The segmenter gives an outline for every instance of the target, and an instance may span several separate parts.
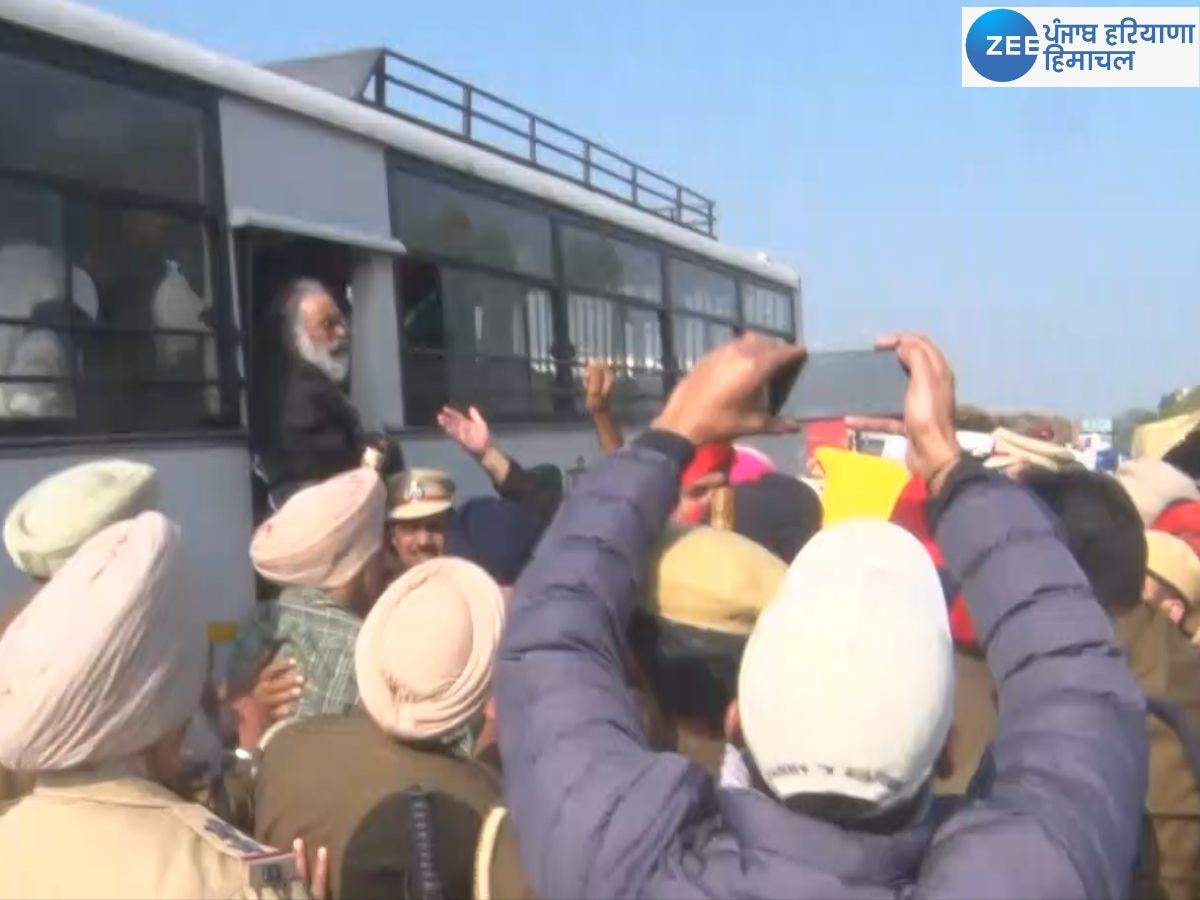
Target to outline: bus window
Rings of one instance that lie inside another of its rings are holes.
[[[561,230],[564,276],[568,282],[567,311],[569,341],[574,349],[576,380],[581,379],[585,362],[600,358],[614,366],[616,377],[614,403],[623,414],[639,420],[653,414],[662,402],[665,387],[663,362],[661,260],[655,251],[572,225],[562,225]]]
[[[737,324],[737,288],[733,278],[695,264],[672,258],[669,264],[671,302],[673,307],[672,330],[675,360],[680,372],[686,372],[710,349],[729,340],[734,336]]]
[[[0,430],[0,434],[104,433],[141,434],[236,426],[240,415],[233,366],[233,340],[218,337],[217,326],[226,326],[227,290],[215,288],[217,209],[210,208],[204,110],[196,98],[181,99],[100,77],[105,65],[97,58],[96,74],[86,74],[0,51],[0,79],[7,87],[0,99],[0,172]],[[128,78],[128,69],[112,69],[114,77]]]
[[[399,273],[400,313],[399,322],[403,367],[402,373],[407,425],[428,426],[435,424],[438,410],[450,400],[445,369],[447,343],[439,269],[435,264],[405,257],[398,265]]]
[[[748,281],[742,281],[742,300],[744,320],[747,326],[791,339],[794,337],[792,326],[793,303],[791,295],[783,291],[769,289]]]

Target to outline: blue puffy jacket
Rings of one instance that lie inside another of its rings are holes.
[[[849,831],[797,813],[756,791],[719,789],[702,770],[681,755],[648,750],[623,674],[626,627],[647,573],[649,554],[677,500],[679,471],[689,449],[676,437],[654,432],[591,468],[567,499],[516,590],[496,672],[499,735],[505,770],[505,789],[526,869],[543,897],[1111,897],[1126,893],[1137,848],[1146,781],[1145,702],[1118,649],[1111,626],[1045,511],[1023,488],[963,466],[952,477],[935,532],[951,572],[962,585],[999,691],[999,721],[988,779],[979,778],[967,803],[949,814],[932,814],[906,830],[885,837]]]

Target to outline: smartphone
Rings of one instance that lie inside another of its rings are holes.
[[[773,414],[796,420],[832,419],[855,415],[899,417],[903,412],[909,377],[893,350],[855,350],[810,354],[800,367],[778,373],[768,387],[768,402]]]

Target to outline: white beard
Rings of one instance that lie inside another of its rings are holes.
[[[350,375],[350,355],[345,345],[332,349],[328,346],[319,346],[314,343],[302,326],[297,325],[294,334],[296,349],[301,358],[317,368],[336,384],[344,385]]]

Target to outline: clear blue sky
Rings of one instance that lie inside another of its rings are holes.
[[[382,43],[460,75],[583,132],[716,198],[721,239],[741,247],[764,250],[799,269],[804,282],[806,336],[814,346],[854,347],[893,327],[925,330],[944,344],[958,372],[961,400],[1010,407],[1043,406],[1071,415],[1108,414],[1134,404],[1154,405],[1165,391],[1200,379],[1200,90],[967,90],[960,88],[960,6],[944,2],[731,2],[727,0],[441,0],[432,4],[386,0],[91,0],[102,7],[243,59],[263,61]]]

